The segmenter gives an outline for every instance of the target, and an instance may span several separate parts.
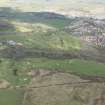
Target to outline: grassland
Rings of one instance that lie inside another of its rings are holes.
[[[27,75],[29,71],[42,69],[47,70],[56,70],[61,71],[70,72],[82,75],[101,76],[105,76],[105,65],[94,61],[89,61],[78,59],[73,59],[75,58],[69,59],[53,59],[45,58],[42,56],[38,58],[37,55],[30,58],[29,56],[21,59],[14,59],[14,55],[12,53],[17,46],[18,45],[13,46],[5,44],[4,45],[0,45],[0,51],[7,49],[10,49],[5,51],[4,55],[8,53],[6,51],[10,51],[11,56],[13,56],[13,57],[8,58],[3,58],[3,56],[1,56],[0,61],[0,79],[4,79],[8,81],[11,85],[16,86],[21,86],[25,85],[29,83],[31,79],[31,77]],[[38,50],[39,49],[49,51],[47,50],[54,51],[58,51],[60,52],[65,51],[69,52],[74,51],[71,53],[78,51],[82,49],[83,44],[80,40],[65,32],[60,30],[51,30],[46,32],[42,32],[35,30],[35,27],[31,27],[30,23],[29,26],[27,26],[34,29],[34,31],[35,32],[26,33],[16,32],[16,34],[15,35],[13,31],[13,34],[9,35],[0,35],[0,41],[11,41],[11,40],[17,43],[21,43],[22,44],[21,49],[17,50],[21,56],[22,51],[19,50],[24,50],[24,47],[32,51],[29,51],[34,53],[34,50]],[[53,24],[57,24],[56,23],[62,27],[65,25],[61,22],[57,20],[58,21]],[[14,70],[17,70],[17,75],[14,75]],[[46,28],[40,26],[40,29],[43,30]],[[52,22],[47,20],[45,20],[49,22]],[[48,25],[48,23],[46,22],[45,23]],[[61,23],[63,24],[60,24]]]
[[[13,49],[18,46],[17,45],[13,46],[6,44],[7,41],[11,41],[11,40],[17,43],[21,43],[22,45],[23,51],[25,47],[26,48],[33,50],[42,49],[49,50],[49,49],[53,51],[63,51],[80,50],[81,48],[81,44],[80,40],[79,40],[74,37],[63,31],[57,30],[59,29],[55,30],[51,29],[50,31],[44,32],[42,30],[47,30],[46,29],[46,27],[44,27],[43,23],[47,23],[45,24],[51,27],[57,27],[54,29],[63,27],[69,22],[65,22],[65,20],[53,19],[50,21],[47,19],[43,19],[45,20],[40,20],[42,25],[43,26],[37,27],[36,29],[36,26],[34,27],[31,26],[31,24],[27,24],[29,25],[25,27],[29,27],[33,29],[31,30],[34,30],[34,32],[27,33],[18,32],[20,31],[11,32],[11,34],[7,35],[0,35],[0,42],[5,42],[5,44],[1,45],[0,46],[0,54],[3,50],[8,49],[9,49],[12,56],[13,56],[11,49]],[[55,60],[44,58],[38,58],[38,59],[34,57],[34,60],[33,58],[23,59],[19,60],[11,58],[3,58],[3,56],[1,56],[0,61],[1,59],[0,66],[1,66],[0,71],[0,79],[2,79],[6,80],[13,86],[22,86],[28,84],[30,81],[31,77],[30,77],[26,74],[32,70],[43,69],[56,69],[59,67],[55,64],[58,62],[58,64],[63,62],[59,60]],[[17,75],[14,75],[14,70],[16,70],[18,71]],[[20,23],[16,23],[19,25],[23,27],[25,26],[20,24]],[[44,65],[43,60],[46,59],[46,63]],[[38,28],[42,29],[39,31],[37,33],[37,30]],[[9,53],[7,52],[6,52],[2,54],[4,55]],[[51,64],[50,65],[47,63],[51,62]],[[39,63],[36,62],[40,61],[39,62]],[[64,70],[66,69],[65,67]],[[13,24],[15,25],[17,24]],[[15,27],[17,26],[13,26]],[[61,69],[60,67],[59,69]]]
[[[69,34],[62,30],[70,21],[69,20],[49,19],[38,19],[33,21],[36,25],[36,22],[42,24],[43,26],[33,27],[31,25],[32,22],[31,17],[28,21],[28,22],[27,26],[21,25],[19,22],[20,27],[18,27],[21,30],[25,29],[26,32],[23,32],[23,33],[16,29],[16,30],[13,31],[9,29],[9,32],[7,29],[7,35],[0,35],[0,40],[1,44],[2,42],[4,43],[0,45],[0,80],[6,80],[10,85],[10,87],[19,87],[28,85],[32,79],[32,76],[28,75],[30,71],[45,70],[58,71],[72,73],[81,75],[105,77],[105,65],[101,63],[95,62],[97,61],[87,60],[83,60],[82,58],[76,59],[78,58],[67,59],[63,59],[55,58],[57,59],[51,58],[53,59],[46,57],[42,56],[38,57],[37,56],[34,51],[36,50],[38,52],[39,50],[48,52],[46,51],[54,52],[52,51],[59,52],[67,52],[78,53],[75,51],[79,51],[81,50],[84,43],[83,43],[78,39]],[[11,89],[1,90],[0,88],[0,104],[3,105],[21,105],[21,104],[23,97],[24,92],[21,90],[17,90]],[[33,54],[34,53],[35,56],[30,57],[30,56],[23,55],[23,58],[19,59],[18,58],[18,54],[22,55],[27,50],[25,49],[32,50],[28,53],[32,52],[31,54]],[[11,45],[6,42],[11,41],[16,42],[16,45]],[[28,33],[28,28],[26,27],[28,27],[34,31]],[[51,30],[47,29],[44,26],[51,27],[52,27]],[[22,22],[22,19],[26,21],[28,18],[26,20],[22,17],[20,16]],[[10,55],[8,54],[12,55],[9,57],[4,55]],[[22,46],[17,45],[19,42]],[[14,30],[16,27],[17,26],[14,26]],[[56,30],[53,30],[53,26],[54,28]],[[3,30],[6,32],[5,28]],[[40,29],[39,31],[37,30]]]
[[[3,105],[22,105],[22,100],[24,95],[24,91],[20,90],[9,89],[5,90],[0,89],[0,104]]]
[[[62,32],[56,31],[58,32],[54,32],[40,33],[42,32],[35,33],[31,33],[31,35],[26,34],[28,33],[21,35],[7,35],[9,36],[1,35],[0,37],[0,41],[7,41],[12,40],[18,43],[18,42],[23,44],[24,47],[31,48],[48,49],[67,50],[76,49],[80,49],[81,47],[81,42],[77,39],[74,37],[73,37],[65,32],[61,31]]]
[[[30,71],[43,69],[44,70],[50,70],[54,71],[57,70],[62,72],[66,72],[75,73],[80,75],[95,76],[101,76],[105,77],[105,65],[103,64],[92,61],[88,61],[75,59],[69,60],[62,60],[42,58],[26,58],[28,59],[23,59],[18,61],[14,61],[9,59],[1,59],[0,68],[1,66],[0,71],[0,79],[4,79],[8,81],[10,81],[8,82],[12,84],[10,85],[17,86],[22,86],[28,84],[30,81],[31,77],[27,75]],[[18,71],[17,75],[14,75],[14,70],[17,69]]]
[[[62,70],[66,72],[66,71],[68,72],[72,72],[82,74],[89,75],[98,76],[96,75],[105,76],[105,65],[103,64],[98,64],[97,62],[91,61],[80,60],[76,59],[70,60],[57,60],[42,58],[44,59],[40,58],[35,58],[31,59],[23,59],[25,60],[21,62],[22,67],[24,67],[25,64],[25,67],[29,67],[29,69],[34,69],[32,70],[36,69],[34,70],[41,69],[54,70],[58,70],[62,71]]]
[[[36,20],[37,23],[39,21],[39,23],[42,22],[40,23],[46,24],[50,26],[56,27],[57,28],[62,29],[66,26],[70,24],[70,20],[68,19],[60,19],[62,20],[58,19],[46,19],[44,20]]]

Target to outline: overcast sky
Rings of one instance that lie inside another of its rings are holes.
[[[20,5],[24,6],[23,5],[25,6],[22,8],[26,8],[24,7],[29,6],[33,5],[31,6],[35,5],[39,5],[36,7],[41,6],[42,6],[43,9],[43,6],[50,6],[48,7],[52,6],[50,7],[54,6],[55,8],[55,5],[59,7],[59,6],[66,7],[66,6],[73,7],[75,8],[84,6],[83,4],[85,4],[85,6],[88,5],[88,6],[91,5],[93,6],[96,5],[94,6],[99,5],[105,6],[105,0],[0,0],[0,7],[3,6],[1,7],[6,6],[13,6],[11,7],[15,6],[13,7],[18,6],[22,6]],[[26,4],[28,5],[24,5],[25,4]]]
[[[49,3],[47,2],[52,3],[52,2],[55,3],[61,3],[68,2],[66,3],[74,2],[75,3],[82,2],[86,3],[88,2],[92,3],[90,2],[95,3],[105,3],[105,0],[0,0],[0,3],[4,3],[3,2],[7,4],[8,1],[8,3],[11,2],[15,2],[20,3],[24,2],[31,3]]]

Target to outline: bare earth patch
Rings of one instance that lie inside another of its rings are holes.
[[[5,89],[10,87],[10,83],[8,81],[4,80],[0,80],[0,89]]]
[[[45,70],[41,70],[37,71],[37,75],[33,76],[33,79],[30,84],[27,88],[27,91],[24,98],[23,105],[105,105],[105,84],[104,82],[100,82],[94,81],[96,82],[89,80],[84,80],[82,79],[78,76],[72,75],[68,73],[54,72],[49,71]]]

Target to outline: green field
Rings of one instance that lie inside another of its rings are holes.
[[[31,77],[27,75],[31,70],[46,70],[57,71],[75,73],[80,75],[97,76],[101,76],[105,77],[105,65],[100,63],[98,63],[94,61],[88,61],[76,59],[66,60],[68,59],[56,59],[38,58],[27,58],[19,60],[16,61],[12,59],[2,58],[0,60],[0,79],[3,80],[1,79],[7,80],[10,84],[12,86],[24,86],[30,83]],[[24,94],[24,91],[19,89],[13,90],[15,89],[0,89],[0,104],[3,105],[22,105],[23,98]],[[18,75],[14,75],[13,70],[16,69],[18,70]]]
[[[43,20],[39,20],[39,24],[41,21],[41,23],[46,24],[50,26],[56,27],[57,28],[62,29],[66,26],[70,24],[70,20],[68,19],[47,19]],[[38,20],[35,21],[38,22]]]
[[[77,73],[82,75],[84,74],[86,75],[97,76],[101,75],[99,76],[105,76],[105,65],[100,63],[98,63],[94,61],[89,61],[76,59],[68,60],[57,60],[42,58],[44,59],[40,58],[35,58],[31,59],[23,59],[25,60],[20,63],[24,66],[23,67],[29,68],[28,67],[30,68],[28,69],[32,68],[30,69],[35,69],[35,70],[39,69],[50,70],[58,70],[62,71],[69,72]]]
[[[42,32],[35,33],[31,33],[31,35],[25,35],[27,34],[19,35],[1,35],[0,37],[0,41],[7,41],[12,40],[18,43],[22,43],[24,47],[31,48],[48,49],[63,50],[67,50],[65,51],[69,50],[68,51],[72,49],[80,49],[81,47],[81,42],[77,39],[74,37],[73,37],[65,32],[61,31],[62,32],[54,32],[40,33]]]
[[[35,51],[40,53],[41,52],[46,51],[46,54],[49,54],[50,51],[51,55],[53,51],[58,52],[60,53],[65,52],[73,54],[74,53],[78,53],[82,48],[84,44],[79,39],[64,31],[58,30],[54,31],[50,30],[51,31],[43,32],[44,31],[37,32],[37,30],[34,30],[34,32],[26,33],[17,32],[12,34],[11,32],[11,35],[0,35],[0,41],[11,41],[11,40],[17,43],[21,43],[23,45],[20,47],[21,48],[17,50],[18,46],[17,45],[13,46],[5,44],[4,45],[0,45],[0,55],[1,53],[0,60],[0,79],[3,79],[8,81],[11,85],[16,86],[21,86],[25,85],[29,83],[31,79],[31,77],[27,75],[29,71],[42,69],[47,70],[55,70],[79,74],[82,75],[101,76],[105,76],[105,65],[97,62],[96,61],[92,61],[80,60],[83,58],[76,59],[76,57],[75,57],[72,59],[54,59],[44,58],[44,56],[40,56],[38,59],[36,54],[35,56]],[[51,21],[47,19],[46,21],[44,20],[43,20],[46,24],[57,28],[58,27],[62,27],[68,23],[69,22],[64,22],[64,20],[51,20]],[[25,52],[27,49],[30,54],[30,55],[25,55],[23,52]],[[22,59],[18,59],[18,57],[16,57],[19,53],[20,55],[24,54],[21,58]],[[17,70],[17,75],[14,75],[14,71]],[[10,53],[10,57],[4,57],[5,55],[9,55]],[[34,54],[33,58],[32,58],[29,56],[32,54]],[[44,29],[41,30],[43,30],[47,28],[45,27],[39,27]],[[31,25],[28,26],[31,28]],[[59,26],[54,26],[54,25],[58,25]],[[19,25],[21,26],[20,22]],[[4,51],[3,53],[1,52]]]
[[[9,90],[11,89],[4,90],[0,89],[0,104],[3,105],[22,105],[23,95],[24,97],[24,92],[21,90],[13,90],[15,89]]]
[[[105,78],[105,65],[103,64],[92,61],[88,61],[75,59],[69,60],[58,60],[43,58],[27,58],[17,61],[12,60],[8,59],[1,59],[0,68],[1,66],[0,71],[0,79],[4,79],[6,80],[14,86],[19,86],[17,85],[22,86],[28,84],[30,81],[31,77],[26,74],[32,70],[37,70],[41,69],[46,70],[54,70],[54,71],[56,70],[64,72],[76,73],[77,74],[91,76],[104,76]],[[14,75],[14,70],[17,69],[18,71],[17,75]]]
[[[22,87],[27,90],[27,87],[31,82],[33,78],[33,75],[29,75],[29,73],[33,73],[34,75],[33,71],[42,70],[58,71],[68,73],[70,73],[81,76],[92,76],[93,78],[96,76],[105,77],[105,63],[104,56],[105,58],[103,47],[101,51],[96,47],[95,46],[91,46],[89,42],[88,44],[83,41],[82,41],[71,32],[70,34],[69,29],[66,28],[70,26],[70,24],[75,22],[73,18],[63,17],[64,16],[59,17],[59,14],[56,14],[56,16],[52,17],[52,13],[47,13],[47,14],[43,12],[36,13],[32,12],[32,13],[9,9],[10,8],[2,8],[0,11],[1,15],[0,16],[0,83],[0,105],[22,105],[22,102],[24,98],[24,90],[22,90]],[[6,89],[1,89],[3,84],[2,81],[7,83],[10,85],[5,88]],[[81,30],[80,34],[83,31],[80,26],[76,29],[76,31],[79,27]],[[37,91],[39,96],[40,91]],[[65,79],[68,80],[69,82],[69,79]],[[75,20],[78,21],[78,19]],[[59,93],[58,94],[60,97]]]

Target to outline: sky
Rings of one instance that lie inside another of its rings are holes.
[[[56,3],[54,4],[63,3],[81,3],[79,2],[84,3],[92,3],[96,4],[97,3],[101,3],[99,4],[104,3],[105,5],[105,0],[0,0],[0,4],[6,4],[6,6],[9,2],[9,4],[14,2],[15,3],[38,3],[42,4],[45,3],[43,4],[52,3]]]
[[[0,6],[5,6],[10,5],[11,7],[14,3],[15,4],[19,5],[24,3],[27,4],[25,3],[31,4],[31,3],[35,4],[46,5],[50,4],[48,5],[54,4],[52,5],[57,5],[60,4],[58,5],[63,4],[65,5],[66,4],[72,5],[70,4],[79,4],[77,3],[82,4],[91,4],[92,3],[94,5],[103,4],[101,5],[105,4],[105,0],[0,0]]]
[[[51,2],[59,3],[64,2],[88,2],[101,3],[105,3],[105,0],[8,0],[9,1],[23,2],[32,2],[37,3],[35,2],[39,3],[37,2],[42,3],[43,3],[46,2],[44,3]],[[4,0],[5,2],[6,0]],[[2,1],[3,1],[3,0],[2,0]]]
[[[0,0],[0,7],[10,7],[21,10],[22,11],[50,11],[63,13],[67,13],[73,15],[79,15],[84,14],[82,15],[87,15],[88,13],[96,16],[103,16],[105,13],[105,0]]]

